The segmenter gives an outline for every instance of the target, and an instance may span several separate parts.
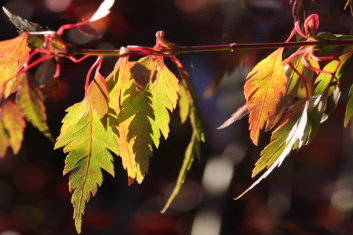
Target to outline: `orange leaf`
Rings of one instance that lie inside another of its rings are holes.
[[[16,77],[17,74],[23,66],[28,60],[30,48],[27,45],[27,40],[28,34],[23,34],[13,39],[0,42],[0,97],[2,97],[2,93],[4,88],[4,84],[10,80]]]
[[[283,67],[282,56],[283,48],[280,48],[258,63],[247,76],[247,80],[244,86],[244,90],[247,106],[250,112],[249,117],[249,122],[250,136],[254,144],[257,146],[261,128],[262,130],[266,123],[271,120],[276,113],[277,107],[281,99],[285,94],[287,86],[287,78]]]

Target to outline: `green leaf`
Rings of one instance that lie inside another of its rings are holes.
[[[190,111],[190,101],[189,103],[190,97],[189,98],[188,95],[187,90],[185,90],[184,86],[181,86],[180,93],[180,97],[178,102],[179,108],[179,113],[180,119],[182,124],[186,122],[188,118]]]
[[[349,40],[353,39],[353,37],[352,35],[334,34],[327,32],[318,32],[320,33],[316,34],[316,37],[319,41],[320,39],[327,40]],[[324,46],[320,48],[320,52],[323,53],[327,53],[332,52],[338,49],[343,46],[335,45],[329,46]]]
[[[179,87],[179,82],[175,75],[170,71],[164,63],[163,57],[157,56],[149,56],[143,58],[136,63],[134,65],[131,69],[134,80],[141,88],[149,84],[149,88],[152,94],[152,105],[155,115],[155,120],[156,124],[162,133],[165,139],[168,139],[169,131],[170,115],[168,111],[173,112],[177,104],[178,99]]]
[[[252,177],[254,177],[264,170],[272,166],[273,164],[279,157],[286,147],[286,142],[288,135],[298,119],[298,115],[297,112],[300,107],[301,109],[304,103],[301,102],[291,109],[296,113],[290,119],[284,118],[284,119],[289,121],[285,124],[280,125],[277,129],[272,132],[271,140],[269,144],[260,152],[260,157],[256,163],[254,168],[252,171]]]
[[[119,145],[119,154],[122,159],[123,166],[127,171],[130,184],[135,178],[138,183],[142,182],[148,170],[149,162],[149,157],[153,150],[153,146],[159,147],[161,133],[167,138],[169,133],[170,113],[175,109],[178,98],[179,87],[178,80],[175,76],[165,65],[162,57],[149,56],[143,58],[136,62],[129,62],[127,58],[120,58],[117,63],[113,72],[107,79],[110,92],[110,107],[114,110],[117,115],[118,123],[117,132],[119,133],[116,138]]]
[[[201,119],[197,107],[195,94],[189,77],[187,73],[183,70],[180,74],[184,75],[180,89],[180,99],[182,102],[179,101],[179,107],[182,114],[188,116],[193,129],[192,136],[184,155],[183,163],[179,172],[177,180],[175,185],[165,205],[161,211],[163,213],[166,211],[179,193],[186,178],[187,174],[191,167],[195,157],[200,157],[200,144],[205,141],[204,131],[203,131]],[[182,117],[181,121],[184,119]]]
[[[47,120],[46,111],[41,93],[37,88],[31,85],[27,76],[25,76],[21,81],[21,87],[18,93],[17,102],[25,114],[27,120],[35,127],[40,131],[49,139],[52,141],[55,141],[51,133],[47,124]]]
[[[60,135],[55,145],[55,150],[64,146],[64,152],[68,154],[65,161],[64,175],[70,173],[69,188],[73,193],[71,201],[74,208],[74,216],[76,229],[79,234],[81,232],[82,216],[84,213],[86,202],[88,202],[92,194],[94,196],[103,181],[102,168],[114,177],[113,155],[108,151],[117,152],[117,146],[111,130],[106,126],[103,125],[100,116],[103,109],[96,107],[104,102],[104,87],[100,87],[103,81],[98,81],[97,73],[95,79],[91,82],[84,100],[74,105],[67,109],[67,115],[64,117]],[[101,90],[101,95],[97,94],[97,90]],[[94,102],[91,100],[97,100]]]
[[[264,169],[267,168],[267,170],[253,183],[245,191],[235,198],[235,200],[240,198],[253,188],[270,174],[275,168],[280,166],[284,160],[293,149],[302,147],[305,143],[306,136],[305,134],[307,129],[308,115],[308,110],[310,105],[314,105],[318,98],[309,101],[305,101],[305,105],[299,118],[292,119],[288,122],[274,131],[271,139],[271,143],[261,152],[262,156],[255,165],[252,176],[254,177],[256,175]]]
[[[165,205],[161,211],[161,213],[163,213],[168,209],[175,198],[179,193],[185,181],[187,174],[191,167],[194,160],[195,156],[199,157],[200,153],[200,140],[197,136],[196,130],[195,132],[194,130],[190,141],[185,152],[184,158],[181,169],[180,169],[176,184]]]
[[[3,149],[6,145],[6,142],[8,142],[12,149],[14,154],[18,153],[21,147],[23,138],[23,134],[26,124],[24,118],[24,116],[21,110],[16,104],[9,100],[7,100],[3,105],[1,108],[1,120],[3,128],[5,132],[6,133],[2,133],[3,137],[6,134],[7,138],[4,139],[5,143],[3,147]],[[1,152],[5,151],[6,154],[6,151],[5,149],[1,150],[0,151]],[[0,140],[3,141],[3,139]]]
[[[342,69],[344,65],[350,57],[352,53],[347,53],[339,57],[339,60],[333,60],[326,65],[323,69],[325,71],[330,73],[332,74],[320,73],[317,77],[315,83],[316,85],[315,90],[315,94],[318,95],[323,94],[323,92],[327,89],[329,89],[329,93],[327,94],[331,95],[333,93],[335,85],[331,84],[336,81],[339,80],[342,75],[343,71]]]

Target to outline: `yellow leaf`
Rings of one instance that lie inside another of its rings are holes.
[[[117,63],[113,72],[108,78],[108,84],[110,92],[110,107],[116,112],[118,119],[117,132],[116,139],[119,144],[119,154],[122,159],[122,163],[127,172],[130,184],[135,178],[138,183],[142,182],[148,170],[149,162],[149,157],[153,150],[153,146],[159,147],[161,132],[166,139],[169,133],[170,114],[175,108],[177,103],[179,90],[179,81],[171,71],[165,65],[162,57],[149,56],[141,59],[135,62],[129,62],[127,58],[120,58]]]
[[[277,106],[284,95],[287,87],[287,77],[283,67],[282,56],[283,48],[279,48],[263,60],[256,65],[248,75],[244,88],[245,97],[247,102],[247,106],[250,112],[249,116],[250,132],[250,136],[254,144],[257,146],[261,128],[262,130],[265,125],[276,113]]]
[[[138,86],[135,82],[130,71],[131,67],[134,66],[134,62],[129,62],[127,58],[120,58],[117,63],[114,70],[107,80],[108,86],[110,91],[109,96],[110,101],[109,106],[116,112],[118,119],[116,140],[119,145],[119,154],[122,159],[122,163],[127,172],[129,178],[129,182],[133,182],[134,178],[139,183],[143,182],[144,177],[148,170],[149,162],[149,157],[153,148],[153,143],[158,147],[160,135],[159,131],[154,122],[154,116],[151,104],[151,94],[147,87]]]
[[[23,132],[26,125],[24,118],[24,116],[21,110],[16,104],[9,100],[8,100],[3,104],[1,114],[1,120],[9,138],[9,142],[14,154],[17,154],[20,150],[23,138]]]

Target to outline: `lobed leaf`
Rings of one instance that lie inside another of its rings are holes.
[[[170,114],[175,108],[178,99],[179,87],[178,80],[175,76],[165,65],[162,57],[149,56],[141,59],[135,62],[129,62],[127,58],[120,58],[118,61],[112,74],[108,77],[107,82],[109,87],[110,107],[117,115],[117,131],[116,140],[119,144],[119,154],[122,159],[123,166],[127,171],[130,183],[136,179],[138,183],[142,182],[148,170],[149,162],[149,157],[153,150],[153,146],[159,147],[161,132],[167,139],[169,132]]]
[[[117,134],[115,137],[118,144],[119,142],[119,154],[122,159],[122,163],[128,174],[129,182],[132,182],[136,179],[138,183],[142,182],[148,170],[149,160],[149,156],[152,152],[153,148],[153,142],[158,148],[160,135],[154,121],[154,115],[151,103],[151,93],[147,87],[142,90],[137,88],[132,77],[130,70],[134,63],[128,61],[128,58],[121,57],[118,61],[112,74],[108,77],[107,81],[110,91],[109,95],[111,102],[109,103],[110,107],[117,115]]]
[[[183,77],[182,83],[180,89],[180,98],[179,103],[180,113],[188,117],[190,121],[193,130],[191,139],[188,145],[184,155],[184,159],[180,170],[178,176],[177,180],[172,192],[168,198],[166,203],[161,211],[163,213],[167,210],[178,194],[179,193],[186,178],[187,174],[191,167],[195,157],[199,157],[200,153],[200,144],[205,141],[205,138],[199,113],[197,109],[196,102],[196,98],[194,94],[192,85],[186,71],[181,68],[178,68],[182,70],[181,73]],[[181,120],[183,124],[183,116],[181,116]]]
[[[25,115],[27,120],[35,127],[40,131],[49,139],[52,141],[55,141],[51,133],[47,124],[46,107],[45,109],[43,98],[39,90],[35,87],[31,85],[27,76],[22,74],[23,77],[21,81],[21,86],[18,93],[17,98],[17,102],[23,111]]]
[[[256,181],[235,199],[236,200],[240,198],[253,188],[270,174],[275,168],[280,166],[284,160],[296,145],[300,148],[304,144],[306,127],[307,129],[308,115],[309,101],[305,101],[305,105],[299,118],[293,121],[293,120],[287,123],[275,131],[272,138],[272,142],[266,147],[262,153],[262,157],[258,161],[253,171],[253,176],[255,175],[265,168],[268,168]]]
[[[263,129],[267,121],[271,119],[275,115],[278,104],[286,92],[287,86],[287,77],[283,67],[282,56],[283,48],[279,48],[263,60],[257,64],[247,76],[247,80],[244,86],[244,92],[249,112],[249,122],[250,136],[254,144],[257,146],[261,128]]]
[[[169,129],[170,115],[168,111],[172,112],[176,107],[178,99],[179,87],[179,82],[175,75],[170,71],[164,63],[163,57],[157,56],[149,56],[143,58],[133,65],[132,69],[131,69],[134,80],[140,88],[145,87],[148,83],[152,96],[152,105],[155,115],[155,120],[156,124],[160,130],[163,135],[166,140],[169,134]]]
[[[114,176],[114,168],[112,155],[109,150],[116,153],[118,149],[110,128],[104,125],[100,116],[102,116],[102,110],[97,105],[103,105],[102,99],[106,99],[104,93],[108,91],[103,91],[104,87],[96,74],[95,78],[91,83],[84,99],[67,109],[67,113],[63,120],[63,125],[59,136],[55,145],[55,150],[64,146],[64,152],[68,154],[65,161],[64,175],[70,173],[69,182],[69,189],[73,192],[71,201],[74,208],[74,216],[76,229],[79,234],[81,232],[82,216],[84,213],[86,202],[88,202],[92,194],[94,196],[98,188],[102,184],[103,180],[102,169],[106,170],[110,175]],[[101,90],[101,94],[97,93]]]

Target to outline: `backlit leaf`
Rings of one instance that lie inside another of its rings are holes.
[[[31,85],[27,76],[23,75],[24,77],[21,82],[21,87],[18,93],[17,100],[18,104],[23,111],[28,121],[48,138],[54,142],[54,139],[50,132],[47,122],[46,110],[44,104],[42,96],[39,90],[35,87]]]
[[[178,99],[179,87],[179,82],[175,75],[167,68],[163,61],[163,57],[150,56],[144,58],[140,60],[133,66],[132,70],[134,79],[140,86],[144,86],[145,81],[150,82],[150,90],[152,94],[152,104],[155,115],[156,124],[162,133],[166,140],[169,134],[169,129],[170,115],[168,111],[172,112],[175,108],[177,104]]]
[[[256,163],[254,168],[252,171],[252,177],[254,177],[258,174],[265,169],[267,169],[273,165],[273,164],[278,158],[286,147],[286,140],[289,133],[298,119],[298,111],[303,108],[304,104],[301,102],[293,106],[289,114],[284,119],[286,123],[281,125],[275,130],[272,132],[271,141],[261,152],[260,157]]]
[[[12,79],[14,79],[20,70],[27,61],[29,57],[29,52],[30,50],[27,45],[27,34],[23,34],[13,39],[0,42],[0,97],[1,99],[4,88],[5,83]]]
[[[4,140],[6,142],[8,141],[12,149],[14,154],[18,153],[21,147],[23,138],[23,132],[26,125],[24,118],[24,116],[21,110],[16,104],[9,100],[8,100],[2,105],[1,110],[1,120],[3,128],[8,137],[6,141],[6,137]],[[1,141],[3,141],[2,138]],[[1,152],[4,150],[0,151]]]
[[[239,120],[245,116],[249,114],[249,112],[246,105],[243,105],[237,109],[232,115],[231,113],[231,117],[221,124],[217,129],[223,129],[229,126],[235,122]]]
[[[67,113],[63,120],[63,125],[59,136],[55,145],[55,149],[64,147],[64,152],[68,154],[65,161],[64,175],[70,173],[69,188],[73,193],[71,201],[74,208],[74,217],[77,233],[81,232],[82,215],[84,214],[85,206],[91,197],[91,193],[94,196],[98,188],[103,182],[102,168],[114,177],[113,155],[108,151],[117,152],[117,145],[111,131],[104,125],[100,118],[103,109],[97,107],[97,105],[102,105],[106,99],[104,87],[100,86],[103,81],[98,81],[97,74],[89,86],[88,91],[83,101],[75,104],[67,109]],[[101,95],[96,92],[101,90]],[[96,103],[91,101],[96,99]]]
[[[21,86],[23,78],[24,79],[26,79],[27,76],[26,73],[19,73],[15,78],[8,81],[5,85],[4,93],[4,97],[5,99],[9,97],[11,95],[18,91]]]
[[[111,9],[115,1],[116,0],[104,0],[99,7],[92,17],[88,20],[91,22],[93,22],[101,19],[108,15],[110,13],[110,9]]]
[[[187,174],[191,167],[195,157],[199,157],[200,153],[200,144],[205,141],[205,138],[203,130],[200,116],[197,107],[195,94],[189,77],[187,73],[183,68],[179,68],[183,79],[181,84],[180,91],[180,98],[183,102],[179,101],[179,105],[180,111],[183,115],[186,115],[189,119],[193,130],[191,139],[188,145],[184,155],[184,159],[175,185],[165,205],[161,211],[163,213],[167,210],[178,194],[179,193],[186,178]],[[183,124],[183,117],[181,120]]]
[[[254,144],[257,146],[261,128],[262,130],[266,123],[276,112],[277,106],[284,95],[287,87],[287,78],[283,67],[282,56],[283,48],[279,48],[262,61],[258,63],[248,75],[244,88],[245,97],[247,102],[247,106],[250,112],[249,117],[249,122],[250,136]]]
[[[148,170],[149,162],[149,156],[152,152],[154,143],[158,148],[160,136],[160,133],[154,121],[155,117],[152,107],[152,99],[149,87],[137,87],[130,71],[135,62],[128,62],[128,58],[122,56],[118,61],[112,74],[108,77],[107,81],[109,88],[110,107],[116,112],[118,120],[117,133],[116,140],[119,145],[119,154],[122,159],[122,163],[127,172],[129,178],[129,182],[133,182],[134,178],[139,183],[143,182],[144,177]]]
[[[268,168],[256,181],[235,199],[236,200],[240,198],[253,188],[270,174],[275,168],[280,166],[284,160],[292,150],[295,144],[298,143],[299,149],[303,144],[308,118],[308,113],[309,101],[306,101],[302,113],[298,119],[290,122],[283,126],[275,132],[272,138],[273,142],[272,142],[267,146],[267,150],[263,153],[264,155],[259,160],[254,170],[253,175],[256,175],[261,169]]]
[[[333,83],[340,79],[340,78],[342,74],[341,68],[350,57],[351,55],[352,54],[348,53],[338,58],[340,59],[338,60],[333,60],[326,65],[323,69],[325,71],[330,73],[332,74],[320,73],[317,77],[315,83],[316,84],[315,89],[315,94],[317,95],[321,94],[327,89],[329,89],[329,95],[331,95],[334,89]]]
[[[121,156],[123,165],[127,171],[130,184],[135,178],[138,183],[141,183],[148,170],[149,158],[153,149],[153,145],[158,148],[160,140],[161,132],[167,139],[169,132],[170,114],[175,108],[178,98],[179,87],[178,80],[175,76],[165,65],[162,57],[149,56],[141,59],[135,62],[129,62],[127,57],[119,59],[113,72],[109,77],[107,81],[110,92],[110,107],[114,110],[117,115],[118,124],[117,129],[118,134],[116,138],[119,145],[119,155]]]

